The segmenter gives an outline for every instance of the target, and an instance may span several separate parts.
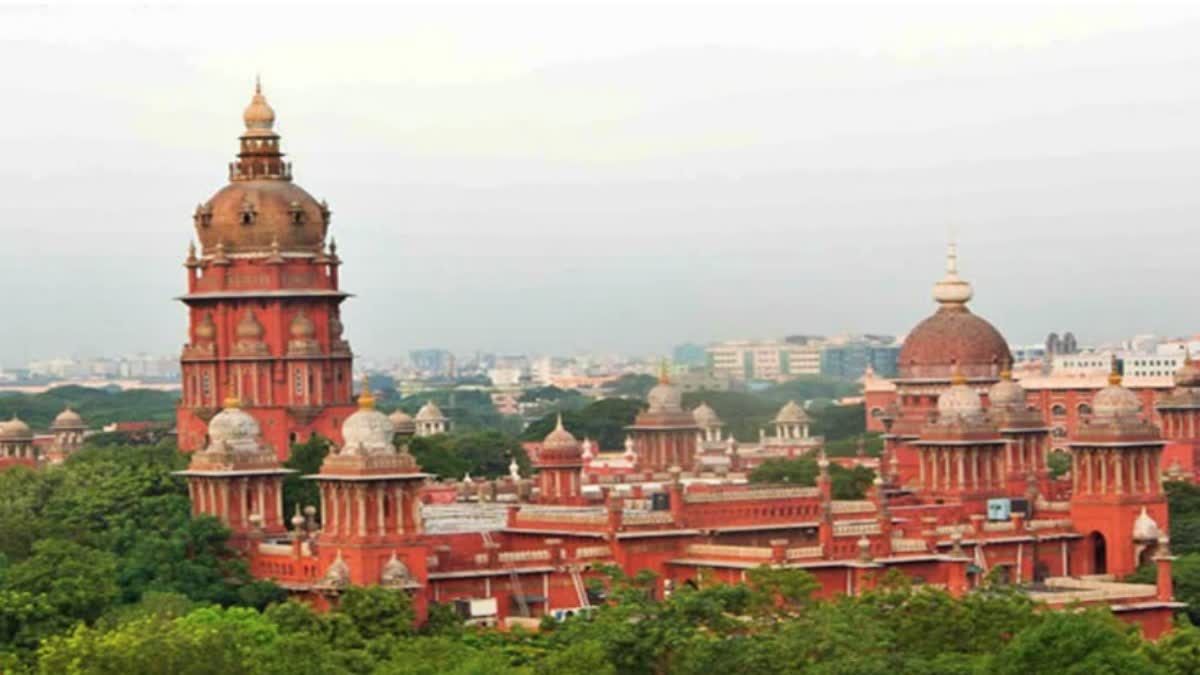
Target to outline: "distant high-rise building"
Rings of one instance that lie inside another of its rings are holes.
[[[862,377],[869,363],[876,374],[882,377],[895,377],[897,373],[897,362],[900,346],[895,344],[885,345],[874,344],[865,340],[855,340],[836,345],[829,345],[823,348],[820,355],[820,373],[825,376],[847,379],[856,379]]]
[[[445,377],[450,376],[454,366],[453,355],[448,350],[432,348],[428,349],[410,350],[409,359],[414,369],[427,376],[436,377]]]
[[[781,381],[801,375],[820,373],[820,344],[812,343],[802,345],[776,341],[757,342],[749,341],[731,341],[708,346],[707,351],[709,369],[716,375],[725,376],[744,381],[756,380]]]
[[[684,343],[674,347],[672,355],[673,364],[685,366],[704,366],[707,362],[707,353],[706,348],[702,345],[691,343]]]

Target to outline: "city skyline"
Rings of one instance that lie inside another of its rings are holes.
[[[0,363],[19,362],[49,353],[171,353],[179,348],[179,271],[191,233],[190,210],[221,184],[255,70],[262,70],[298,180],[329,200],[346,270],[348,338],[368,357],[437,345],[458,352],[664,352],[679,341],[846,331],[904,334],[931,305],[926,290],[939,276],[948,229],[957,226],[964,274],[978,289],[974,307],[1020,344],[1042,340],[1047,330],[1070,330],[1096,344],[1139,330],[1179,336],[1192,333],[1189,317],[1162,308],[1191,302],[1187,253],[1200,239],[1189,227],[1200,207],[1191,190],[1196,142],[1190,131],[1200,97],[1179,87],[1200,59],[1189,38],[1200,19],[1191,8],[1007,10],[997,22],[994,9],[878,11],[879,22],[854,31],[854,13],[823,9],[820,26],[804,24],[806,9],[693,10],[693,25],[659,30],[674,14],[654,7],[615,42],[588,37],[588,28],[626,26],[629,9],[538,13],[560,31],[536,36],[516,11],[502,17],[483,9],[464,22],[433,8],[372,9],[387,29],[303,9],[283,19],[289,29],[229,54],[244,29],[197,31],[184,18],[227,25],[223,11],[120,9],[67,25],[50,9],[5,10],[3,54],[35,64],[2,76],[19,105],[1,137],[11,149],[0,229],[11,243],[0,252],[6,310],[25,324],[0,342]],[[306,39],[345,50],[320,68],[302,53]],[[126,71],[119,98],[106,94],[103,72]],[[266,9],[247,9],[245,25],[276,18]],[[365,32],[347,46],[349,22]],[[402,23],[402,39],[387,38]]]

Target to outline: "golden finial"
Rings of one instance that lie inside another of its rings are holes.
[[[255,81],[255,93],[258,94],[262,93],[261,85],[261,81],[260,74],[256,72]]]
[[[239,409],[241,406],[241,401],[237,394],[235,383],[231,379],[229,386],[228,394],[223,403],[224,408],[229,409]]]
[[[1119,362],[1114,359],[1111,372],[1108,377],[1108,382],[1110,386],[1120,386],[1122,382],[1122,376],[1119,369]]]
[[[1012,366],[1012,361],[1006,361],[1004,366],[1001,371],[1000,376],[1001,380],[1006,381],[1010,381],[1013,379]]]
[[[966,385],[967,379],[956,361],[951,379],[951,384],[956,386],[959,385]]]
[[[375,399],[369,387],[369,376],[364,372],[363,379],[363,386],[357,401],[360,409],[374,409],[375,405]]]
[[[668,368],[668,362],[666,358],[662,358],[660,366],[659,381],[660,384],[667,384],[670,382]]]

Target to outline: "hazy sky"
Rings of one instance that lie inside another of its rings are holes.
[[[1183,335],[1197,330],[1195,269],[1200,242],[1200,5],[1131,3],[1098,9],[1073,5],[840,3],[825,5],[524,5],[364,7],[0,9],[0,308],[0,361],[10,364],[57,353],[175,352],[184,339],[183,267],[193,208],[222,186],[258,70],[299,184],[330,203],[344,267],[346,337],[366,357],[382,358],[422,346],[510,351],[664,350],[676,342],[850,331],[904,332],[930,311],[948,229],[957,228],[963,276],[976,285],[975,309],[1015,342],[1039,341],[1050,331],[1072,330],[1086,343],[1144,331]]]

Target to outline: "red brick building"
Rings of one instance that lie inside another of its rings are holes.
[[[1093,416],[1072,445],[1075,486],[1066,496],[1046,476],[1049,429],[1020,386],[1004,374],[1011,357],[1000,333],[966,308],[972,289],[958,277],[952,248],[945,278],[934,287],[938,312],[914,329],[902,353],[896,397],[878,417],[888,432],[883,474],[866,500],[834,500],[828,462],[820,452],[817,486],[753,485],[736,480],[736,442],[724,467],[703,462],[705,444],[720,443],[718,420],[682,409],[680,390],[664,378],[650,394],[650,408],[630,426],[624,469],[586,495],[582,480],[591,450],[560,423],[537,450],[538,482],[514,476],[514,500],[501,505],[480,489],[469,503],[422,505],[419,490],[429,479],[396,436],[396,426],[414,421],[382,415],[366,387],[350,410],[349,353],[338,350],[336,258],[322,249],[326,213],[319,228],[286,220],[262,233],[242,221],[217,221],[221,234],[204,236],[205,256],[191,260],[191,339],[184,358],[187,392],[179,417],[196,452],[187,472],[195,510],[221,518],[234,532],[256,577],[273,579],[318,606],[330,606],[348,584],[380,585],[411,594],[421,618],[432,603],[453,603],[477,622],[516,622],[585,609],[595,601],[584,583],[601,563],[657,573],[659,594],[698,580],[703,571],[733,583],[761,564],[809,571],[820,583],[819,595],[859,594],[890,570],[961,596],[991,573],[1018,582],[1038,582],[1029,592],[1051,606],[1100,602],[1153,637],[1169,629],[1173,610],[1166,505],[1159,480],[1163,440],[1118,378],[1095,397]],[[339,441],[317,475],[321,501],[292,516],[290,532],[281,531],[279,462],[291,434],[316,430]],[[255,94],[236,176],[254,176],[250,182],[285,181],[264,101]],[[785,408],[775,422],[782,448],[813,447],[802,410]],[[1122,584],[1111,577],[1130,573],[1138,562],[1153,559],[1159,566],[1158,585]],[[312,273],[291,288],[268,265]],[[237,393],[218,414],[212,387],[227,387]],[[291,340],[310,341],[302,354],[291,352]]]

